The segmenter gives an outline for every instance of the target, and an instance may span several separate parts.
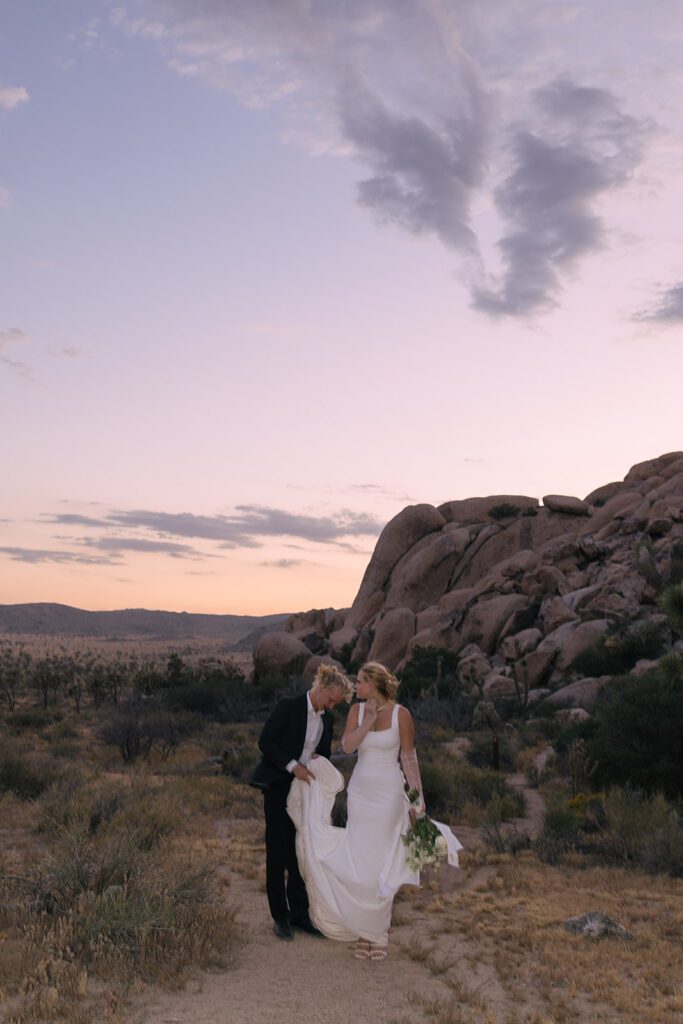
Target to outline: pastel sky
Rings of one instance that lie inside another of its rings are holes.
[[[632,464],[683,447],[683,225],[679,189],[683,174],[683,4],[678,0],[198,0],[23,0],[3,5],[0,17],[0,602],[57,601],[94,609],[129,607],[256,614],[351,603],[381,527],[406,504],[489,494],[579,494],[624,476]]]

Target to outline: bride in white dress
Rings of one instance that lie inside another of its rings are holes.
[[[402,884],[419,885],[419,873],[406,865],[406,847],[402,840],[410,825],[411,817],[425,809],[414,743],[414,724],[409,711],[395,702],[398,681],[379,663],[367,663],[358,674],[357,696],[364,702],[351,706],[341,745],[347,753],[358,750],[358,760],[348,785],[348,817],[346,829],[330,825],[330,814],[336,793],[343,787],[343,777],[326,758],[314,758],[308,766],[316,778],[311,784],[294,780],[287,808],[297,828],[297,858],[309,895],[311,919],[326,936],[344,941],[358,940],[353,954],[359,959],[381,960],[386,958],[393,897]],[[405,781],[420,793],[421,807],[412,808],[406,795]]]

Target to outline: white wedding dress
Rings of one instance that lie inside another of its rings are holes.
[[[334,827],[329,820],[336,793],[343,787],[343,777],[329,761],[322,757],[313,758],[308,766],[316,778],[315,782],[305,783],[295,779],[290,789],[288,811],[297,828],[296,848],[299,865],[309,895],[311,919],[328,938],[348,941],[361,937],[377,944],[387,944],[394,895],[402,884],[419,885],[419,873],[406,865],[406,848],[401,838],[410,826],[409,808],[404,779],[398,760],[400,743],[397,706],[393,710],[390,728],[367,733],[358,749],[358,760],[348,785],[348,819],[346,828]],[[364,704],[359,705],[359,725],[363,721]]]

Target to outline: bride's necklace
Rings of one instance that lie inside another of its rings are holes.
[[[388,706],[393,702],[388,701],[378,706],[377,705],[376,711],[378,712],[382,710]]]

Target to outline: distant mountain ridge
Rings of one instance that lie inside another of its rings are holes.
[[[77,636],[85,637],[178,639],[187,638],[204,638],[221,639],[229,643],[238,643],[256,631],[260,635],[284,624],[290,613],[255,616],[227,614],[223,615],[132,609],[105,611],[90,611],[55,603],[28,603],[22,604],[0,605],[0,634],[19,634]]]

